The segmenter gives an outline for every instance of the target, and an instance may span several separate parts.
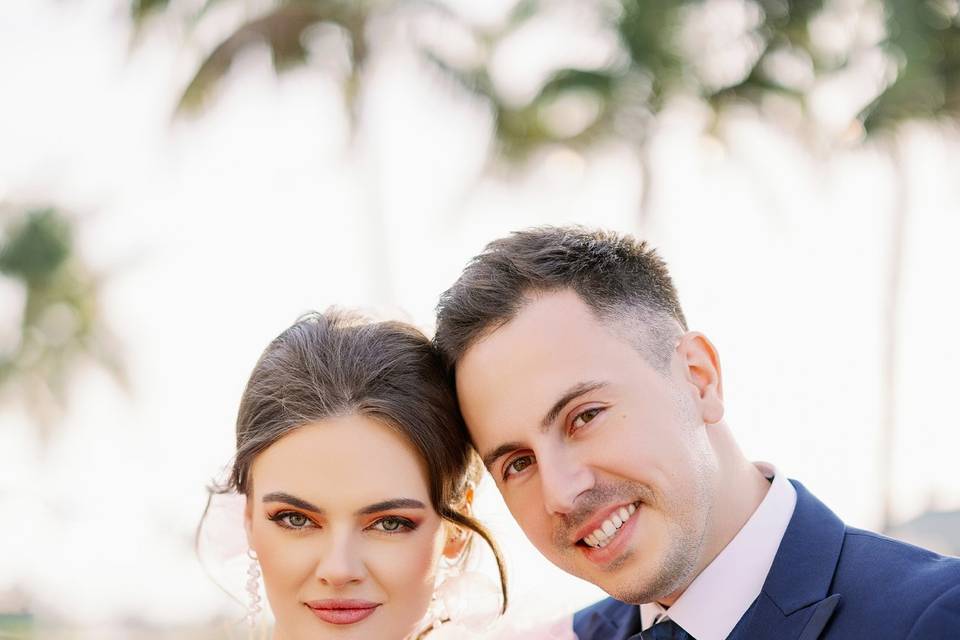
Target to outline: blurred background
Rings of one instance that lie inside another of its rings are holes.
[[[577,223],[632,233],[653,243],[671,266],[690,324],[713,339],[723,359],[729,422],[750,458],[769,461],[801,481],[847,521],[954,554],[960,553],[960,488],[955,461],[960,445],[954,376],[960,368],[958,279],[960,265],[960,2],[956,0],[401,0],[12,0],[0,12],[0,638],[240,638],[243,550],[230,504],[217,509],[202,564],[192,546],[208,485],[232,456],[235,411],[247,376],[264,345],[304,311],[341,304],[409,320],[430,332],[436,299],[488,240],[531,225]],[[601,597],[598,590],[554,569],[526,542],[488,481],[478,492],[478,515],[490,523],[507,553],[515,614],[529,621],[551,618]]]

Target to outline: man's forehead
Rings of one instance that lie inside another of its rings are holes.
[[[497,360],[510,359],[514,360],[527,355],[535,355],[538,350],[556,350],[560,344],[567,344],[576,339],[587,340],[598,331],[608,331],[579,296],[571,289],[533,295],[515,315],[503,323],[491,327],[476,338],[460,358],[456,366],[457,373],[470,367],[472,363],[494,364]]]
[[[578,386],[599,382],[619,388],[627,379],[636,380],[637,368],[649,369],[650,365],[627,336],[597,318],[589,307],[573,291],[563,291],[543,295],[533,300],[514,319],[486,335],[467,350],[456,367],[457,394],[474,444],[479,448],[496,446],[502,441],[518,440],[532,437],[560,400]]]
[[[571,349],[569,344],[558,344],[532,336],[529,340],[515,340],[499,343],[494,339],[468,354],[457,370],[457,393],[463,414],[474,443],[480,449],[494,445],[499,441],[520,440],[532,437],[555,419],[567,401],[599,386],[606,378],[603,363],[596,360],[587,363],[583,349]]]

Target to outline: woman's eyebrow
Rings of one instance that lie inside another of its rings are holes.
[[[305,500],[284,492],[272,492],[264,495],[262,499],[262,503],[278,502],[285,503],[298,508],[320,514],[325,512],[320,508]]]
[[[409,498],[394,498],[369,505],[364,507],[356,512],[356,515],[367,515],[395,509],[425,509],[426,505],[422,502],[418,500]]]
[[[367,515],[395,509],[425,509],[426,505],[421,501],[410,498],[395,498],[375,503],[364,507],[357,511],[355,515]],[[262,499],[263,503],[279,502],[319,514],[323,514],[324,510],[307,501],[285,492],[272,492],[264,495]]]

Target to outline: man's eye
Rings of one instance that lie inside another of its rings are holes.
[[[395,516],[388,516],[378,520],[371,525],[371,529],[387,533],[400,533],[406,531],[411,531],[416,529],[416,524],[412,521],[408,519]]]
[[[581,428],[591,421],[602,411],[602,407],[595,407],[579,413],[574,419],[571,425],[572,429],[575,430]]]
[[[504,479],[520,473],[533,464],[534,460],[533,456],[529,455],[524,455],[514,459],[505,466],[503,475]]]

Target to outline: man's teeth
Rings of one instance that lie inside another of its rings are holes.
[[[617,510],[596,529],[582,540],[589,546],[593,548],[602,548],[610,542],[622,526],[636,511],[636,504],[631,504]]]

